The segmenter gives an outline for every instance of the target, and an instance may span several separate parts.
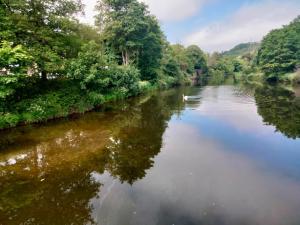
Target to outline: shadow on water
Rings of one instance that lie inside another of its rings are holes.
[[[94,173],[102,174],[107,171],[122,182],[132,184],[146,175],[146,170],[153,166],[153,158],[159,153],[162,146],[162,137],[168,122],[173,114],[179,114],[183,108],[183,102],[179,100],[183,93],[181,89],[157,93],[122,102],[113,103],[106,105],[102,112],[97,112],[86,114],[82,118],[68,121],[53,122],[46,126],[34,126],[17,128],[1,134],[0,140],[2,153],[0,157],[0,224],[92,224],[90,199],[98,195],[102,185],[93,178]]]

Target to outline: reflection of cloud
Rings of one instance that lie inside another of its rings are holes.
[[[238,93],[237,94],[238,90],[233,90],[231,86],[221,86],[217,87],[207,87],[203,89],[202,96],[202,100],[201,105],[196,109],[200,114],[220,121],[224,121],[228,124],[232,125],[236,129],[243,132],[250,132],[259,135],[271,133],[274,133],[275,129],[271,126],[265,126],[261,117],[257,113],[257,108],[255,102],[253,101],[253,97],[247,95],[243,95],[243,93]]]
[[[4,161],[0,161],[0,166],[13,165],[14,165],[19,161],[24,160],[27,156],[27,154],[20,154],[13,156],[8,159]]]
[[[159,224],[183,223],[198,224],[209,221],[219,221],[219,224],[261,224],[266,225],[289,224],[295,224],[300,221],[298,210],[300,206],[300,184],[296,182],[272,173],[267,173],[249,160],[226,150],[223,146],[202,136],[197,135],[197,130],[173,122],[165,135],[165,146],[161,153],[156,160],[156,166],[150,170],[146,178],[136,183],[131,187],[117,183],[103,204],[100,211],[94,204],[94,215],[110,224]],[[189,143],[189,148],[186,148],[186,143]]]

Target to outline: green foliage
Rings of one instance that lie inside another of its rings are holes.
[[[76,22],[72,18],[73,15],[81,10],[81,5],[79,1],[67,0],[21,0],[15,1],[3,0],[3,13],[5,16],[5,24],[3,32],[8,39],[7,40],[18,44],[22,44],[32,56],[37,67],[38,72],[40,72],[43,78],[46,79],[47,75],[56,76],[63,73],[66,59],[77,54],[78,44],[77,38],[74,31]]]
[[[100,13],[98,17],[98,24],[101,24],[103,27],[105,39],[107,43],[121,59],[122,65],[127,65],[132,64],[136,65],[141,72],[141,78],[144,80],[155,80],[157,76],[157,70],[160,66],[160,60],[162,57],[162,51],[164,38],[163,34],[155,17],[151,16],[146,5],[135,0],[105,0],[103,1],[99,1],[98,6]]]
[[[21,45],[13,46],[13,43],[11,43],[7,41],[2,41],[2,43],[0,43],[0,68],[4,68],[10,72],[11,73],[17,73],[24,72],[25,68],[28,64],[32,58],[28,54]]]
[[[214,61],[213,63],[209,63],[210,67],[210,75],[215,76],[220,78],[220,71],[225,74],[233,74],[235,78],[241,79],[246,81],[253,80],[261,81],[264,79],[268,81],[277,81],[287,83],[297,83],[296,71],[300,66],[300,16],[291,23],[283,28],[271,31],[263,40],[261,44],[255,43],[250,43],[240,44],[228,51],[223,53],[219,56],[215,55],[210,57],[210,62]],[[234,68],[232,72],[231,67],[232,64]]]
[[[190,82],[191,77],[206,76],[208,70],[206,57],[200,48],[196,46],[190,46],[186,48],[181,45],[178,44],[174,45],[167,45],[165,49],[161,63],[161,68],[162,74],[160,79],[163,86],[169,86],[172,82],[174,86],[175,85],[191,83]],[[162,78],[165,74],[167,78]]]
[[[280,29],[274,30],[267,35],[263,40],[260,48],[258,52],[257,63],[266,74],[267,78],[274,77],[278,79],[281,75],[285,73],[292,72],[299,66],[300,60],[300,16],[290,24]]]
[[[248,54],[252,54],[257,51],[260,45],[260,43],[252,42],[248,42],[250,43],[242,43],[236,46],[228,51],[223,52],[222,55],[227,56],[236,57]]]
[[[68,82],[60,82],[54,87],[45,93],[20,101],[10,106],[11,110],[8,112],[0,112],[0,128],[6,128],[16,126],[17,124],[37,122],[45,121],[51,119],[63,117],[75,113],[82,113],[92,109],[96,106],[103,103],[105,100],[103,95],[94,92],[84,93],[76,83],[67,81]]]
[[[108,56],[102,48],[93,41],[84,45],[79,53],[77,58],[73,59],[70,63],[68,70],[67,76],[70,78],[79,82],[81,87],[83,90],[88,89],[92,89],[99,88],[102,90],[109,85],[109,77],[104,76],[106,75],[109,67],[110,60]]]
[[[179,45],[169,45],[165,50],[164,56],[162,60],[162,73],[170,77],[176,78],[179,82],[181,79],[185,74],[187,67],[187,59],[185,55],[183,54],[184,50],[184,47]]]
[[[222,83],[225,79],[227,77],[234,74],[235,70],[237,69],[236,66],[237,66],[232,59],[233,58],[227,57],[225,57],[218,53],[213,53],[209,58],[208,62],[209,68],[209,77],[211,81],[215,84],[216,83]]]
[[[257,77],[259,74],[259,70],[256,65],[256,61],[257,49],[260,44],[256,43],[247,43],[243,44],[239,44],[232,49],[228,51],[221,54],[219,53],[214,53],[210,56],[208,60],[209,70],[209,84],[220,84],[224,83],[227,78],[232,78],[234,82],[241,80],[246,81],[250,80],[254,77]]]
[[[207,66],[207,61],[206,57],[204,53],[199,47],[195,45],[190,45],[192,46],[188,46],[186,50],[186,54],[189,61],[189,66],[191,71],[188,72],[194,73],[194,70],[200,70],[204,73],[206,73],[208,69]]]
[[[64,117],[73,113],[80,113],[90,110],[104,102],[136,95],[155,88],[166,88],[176,85],[190,83],[191,77],[199,73],[203,73],[207,70],[205,54],[196,46],[185,47],[178,45],[169,45],[166,41],[156,18],[150,14],[146,5],[136,0],[103,0],[98,3],[98,12],[97,27],[93,27],[79,23],[74,16],[83,11],[80,0],[2,0],[0,11],[0,129],[33,122],[39,122],[55,118]]]
[[[79,54],[77,58],[71,61],[68,72],[68,77],[78,82],[82,90],[91,91],[95,91],[101,93],[107,93],[118,90],[118,91],[122,92],[124,96],[134,95],[138,93],[138,83],[140,74],[138,70],[131,66],[120,66],[116,64],[113,60],[113,56],[105,51],[98,45],[94,42],[90,42],[83,46],[82,50]]]
[[[225,77],[223,72],[218,70],[210,70],[209,73],[209,79],[208,84],[211,85],[219,85],[224,83],[226,78],[227,77]]]
[[[0,100],[5,101],[9,96],[13,95],[20,86],[24,85],[24,78],[27,72],[28,67],[32,58],[24,48],[20,45],[15,46],[11,43],[3,40],[0,44]]]
[[[233,65],[233,72],[239,72],[243,71],[243,62],[242,61],[237,59],[233,59],[232,63]]]

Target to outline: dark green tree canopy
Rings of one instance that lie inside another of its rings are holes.
[[[83,6],[80,0],[0,0],[0,125],[0,129],[14,126],[18,124],[42,121],[90,110],[104,102],[126,97],[133,96],[150,89],[160,87],[165,88],[191,82],[191,78],[196,71],[204,70],[206,62],[203,52],[195,45],[187,49],[180,45],[169,45],[161,29],[157,19],[150,13],[147,6],[138,0],[99,0],[96,8],[98,12],[96,26],[83,25],[76,19],[83,11]]]
[[[59,74],[64,70],[65,62],[68,57],[76,55],[78,50],[79,50],[77,46],[78,42],[74,40],[76,21],[73,16],[82,10],[82,5],[80,1],[68,0],[19,0],[15,1],[3,0],[3,4],[4,8],[1,9],[1,15],[3,15],[5,24],[2,33],[4,34],[1,38],[12,42],[16,44],[22,44],[33,57],[34,61],[43,77],[46,78],[48,74],[54,75]]]
[[[152,80],[156,79],[156,71],[160,65],[160,60],[162,56],[162,47],[164,37],[156,18],[150,14],[146,5],[135,0],[104,0],[98,2],[99,15],[97,17],[98,25],[101,26],[107,44],[112,47],[116,54],[120,57],[122,64],[127,65],[131,63],[137,65],[140,70],[141,70],[142,78],[146,80]]]
[[[202,50],[199,47],[195,45],[190,45],[192,46],[187,47],[186,52],[187,52],[187,56],[189,59],[191,63],[191,66],[195,68],[192,69],[202,70],[206,72],[207,70],[207,62],[206,57]]]
[[[258,64],[265,73],[269,76],[275,76],[289,72],[293,72],[300,64],[300,16],[293,21],[293,22],[286,26],[280,29],[274,30],[267,35],[263,40],[260,48],[258,52],[257,61]]]

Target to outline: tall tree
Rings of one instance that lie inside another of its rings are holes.
[[[73,15],[74,15],[82,10],[82,6],[80,0],[18,0],[14,1],[6,0],[2,0],[4,6],[1,13],[5,15],[5,18],[9,18],[5,30],[6,37],[4,37],[17,44],[21,44],[28,49],[29,53],[33,56],[34,60],[43,79],[47,79],[47,75],[58,75],[64,68],[65,60],[72,55],[76,54],[76,43],[72,40],[75,26],[74,25],[75,21]]]
[[[117,55],[120,56],[122,64],[127,65],[131,63],[136,64],[141,71],[142,79],[151,80],[155,79],[155,70],[159,68],[162,55],[163,34],[156,19],[149,12],[146,5],[135,0],[102,0],[98,2],[97,7],[99,11],[99,15],[97,17],[97,23],[103,31],[107,44],[112,47]]]
[[[192,66],[193,71],[196,70],[202,70],[202,72],[206,72],[207,70],[207,61],[206,57],[204,53],[199,47],[195,45],[190,45],[192,46],[187,47],[186,52],[188,59],[189,57],[190,63],[191,68]]]
[[[257,63],[268,76],[277,77],[278,75],[294,71],[300,64],[300,16],[287,26],[284,26],[283,28],[271,31],[263,40],[260,48],[258,52]]]

